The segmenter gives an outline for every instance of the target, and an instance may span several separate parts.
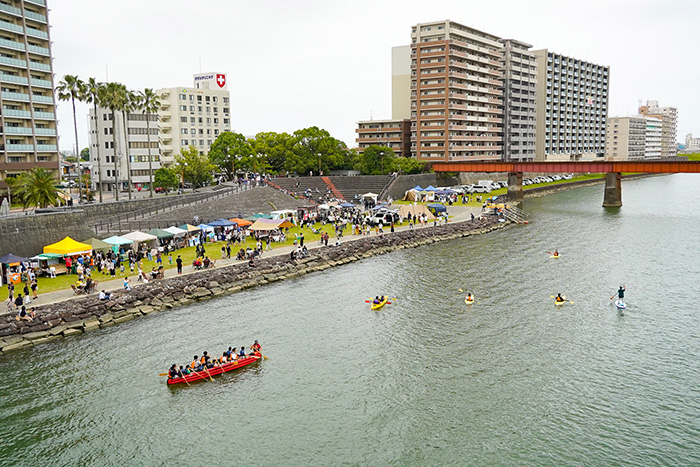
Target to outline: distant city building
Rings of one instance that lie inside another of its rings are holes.
[[[646,124],[645,145],[645,158],[650,159],[654,159],[662,157],[662,120],[655,117],[645,117]]]
[[[4,0],[0,5],[0,69],[1,90],[0,95],[0,130],[2,137],[0,144],[0,188],[7,188],[6,179],[38,167],[49,170],[60,176],[60,161],[57,138],[57,121],[55,113],[54,86],[48,9],[45,0]]]
[[[690,133],[686,135],[685,141],[684,150],[700,150],[700,138],[693,138],[692,133]]]
[[[533,52],[537,58],[537,126],[536,161],[602,160],[605,152],[605,139],[608,105],[609,67],[598,65],[578,59],[564,56],[544,49]]]
[[[504,97],[503,116],[504,120],[503,131],[503,160],[510,161],[532,161],[535,157],[536,127],[537,62],[534,54],[530,51],[531,45],[515,40],[500,40],[504,45],[505,66],[504,71]]]
[[[644,117],[610,117],[607,122],[605,160],[640,160],[645,159],[646,143],[647,122]]]
[[[661,157],[674,157],[677,153],[677,108],[673,107],[660,107],[657,101],[649,100],[646,105],[640,106],[639,113],[645,116],[660,118],[662,121],[661,150]]]
[[[381,120],[359,121],[357,130],[358,136],[356,140],[358,144],[358,153],[363,153],[366,148],[373,145],[390,147],[396,156],[405,157],[410,156],[410,129],[411,121],[407,119],[402,120]]]
[[[209,150],[210,146],[220,133],[231,130],[230,111],[230,95],[227,89],[226,74],[222,73],[205,73],[194,75],[194,87],[186,88],[163,88],[156,91],[161,99],[162,109],[159,113],[160,121],[160,139],[163,164],[168,165],[174,161],[174,156],[190,146],[194,146],[201,153],[206,154]]]
[[[392,47],[392,120],[403,120],[411,118],[411,46],[407,46]]]
[[[132,189],[136,190],[140,187],[148,188],[149,176],[149,136],[147,126],[150,126],[150,144],[151,164],[153,172],[157,171],[161,166],[161,159],[158,136],[158,114],[145,114],[138,112],[128,113],[126,126],[121,112],[117,112],[116,129],[114,124],[111,110],[98,107],[96,119],[93,108],[89,111],[90,134],[90,162],[92,166],[92,180],[96,190],[100,190],[104,192],[113,192],[116,185],[122,191],[128,190],[128,173],[127,156],[130,164]],[[97,147],[97,137],[98,133],[101,147]],[[115,155],[115,138],[117,142],[117,151]],[[118,164],[115,170],[115,156]]]

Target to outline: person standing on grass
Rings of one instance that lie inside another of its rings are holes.
[[[32,280],[30,287],[32,291],[33,295],[34,299],[38,298],[37,292],[38,288],[38,283],[36,279],[36,278]]]
[[[183,262],[180,255],[179,254],[176,260],[177,268],[177,274],[182,274],[182,266]]]

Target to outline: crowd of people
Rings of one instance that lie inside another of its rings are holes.
[[[201,357],[194,355],[192,362],[186,365],[178,365],[173,363],[168,372],[168,379],[183,377],[189,374],[202,371],[206,371],[215,367],[237,362],[244,358],[252,356],[261,356],[261,346],[256,339],[254,344],[250,346],[251,352],[247,354],[245,346],[242,346],[237,352],[237,347],[230,347],[222,353],[222,356],[218,358],[209,356],[207,351],[204,351]]]

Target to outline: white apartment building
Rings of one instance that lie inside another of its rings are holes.
[[[231,130],[230,111],[230,95],[227,89],[226,73],[205,73],[194,75],[194,85],[190,88],[177,87],[159,89],[156,93],[160,96],[162,108],[159,114],[159,134],[163,163],[168,165],[174,161],[174,156],[190,146],[194,146],[203,154],[207,153],[211,145],[220,133]]]
[[[686,135],[685,142],[685,150],[700,150],[700,138],[693,138],[692,133],[690,133]]]
[[[648,100],[645,106],[640,106],[639,111],[642,115],[661,119],[662,125],[661,158],[672,157],[677,154],[677,108],[673,107],[660,107],[657,100]]]
[[[5,179],[39,167],[55,172],[58,177],[60,160],[58,147],[50,34],[46,0],[3,0],[0,4],[0,134],[0,188],[7,188]]]
[[[657,159],[661,157],[663,153],[662,142],[662,135],[663,123],[661,119],[656,117],[645,117],[646,124],[645,145],[645,159]]]
[[[605,152],[605,138],[608,107],[609,67],[599,65],[544,50],[533,51],[537,58],[538,81],[537,86],[537,101],[536,160],[541,161],[601,160]]]
[[[161,166],[161,157],[158,136],[158,115],[135,112],[127,114],[127,121],[125,126],[122,112],[117,112],[117,118],[116,125],[113,124],[113,118],[111,110],[98,107],[96,119],[92,108],[89,114],[90,140],[90,158],[93,188],[105,192],[114,192],[115,186],[119,187],[121,192],[128,191],[129,169],[130,164],[132,189],[136,191],[140,188],[149,190],[149,144],[150,146],[151,170],[155,173]],[[148,127],[150,127],[150,143],[149,138]],[[115,138],[117,146],[115,155]],[[98,147],[98,133],[100,146]]]
[[[605,160],[641,160],[645,158],[646,140],[647,123],[644,117],[610,117],[607,122]]]
[[[529,50],[532,46],[523,42],[511,39],[504,39],[500,41],[504,44],[504,98],[503,115],[504,119],[503,132],[504,145],[503,150],[503,161],[531,161],[535,159],[536,127],[536,114],[537,62],[533,53]]]

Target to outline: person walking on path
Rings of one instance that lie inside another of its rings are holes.
[[[179,254],[176,260],[177,268],[177,274],[182,274],[182,266],[183,262],[180,255]]]
[[[38,298],[37,292],[38,288],[38,283],[36,279],[33,279],[30,286],[31,289],[33,294],[33,298],[36,299]]]

